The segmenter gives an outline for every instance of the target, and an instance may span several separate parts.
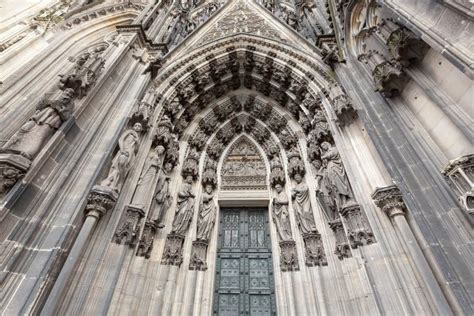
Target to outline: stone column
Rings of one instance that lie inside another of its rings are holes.
[[[88,242],[89,238],[94,231],[98,221],[105,213],[113,208],[118,197],[118,193],[108,187],[99,186],[95,186],[89,196],[85,212],[86,219],[81,229],[62,269],[58,277],[55,282],[41,313],[43,315],[51,315],[55,314],[64,294],[69,278],[72,274],[75,267],[80,258],[83,251]]]
[[[425,257],[405,216],[407,210],[400,191],[397,186],[393,185],[376,189],[372,196],[375,203],[379,208],[389,216],[398,235],[401,243],[405,245],[411,258],[415,264],[418,272],[421,277],[425,289],[430,296],[431,306],[434,311],[440,315],[453,315],[452,310],[450,306]]]

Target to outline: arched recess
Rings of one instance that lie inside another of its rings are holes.
[[[156,97],[148,100],[145,106],[149,112],[154,111],[153,120],[160,124],[167,120],[173,126],[165,132],[179,140],[182,162],[178,167],[183,178],[181,190],[192,191],[195,196],[195,218],[199,218],[203,190],[198,184],[214,183],[214,191],[217,181],[215,163],[199,163],[203,156],[218,160],[227,144],[244,130],[255,139],[269,157],[271,168],[270,181],[273,187],[285,185],[277,197],[272,189],[272,197],[288,201],[292,188],[308,194],[304,205],[291,204],[290,220],[291,233],[279,234],[280,258],[276,264],[280,271],[297,271],[305,267],[331,265],[330,270],[339,269],[338,259],[351,257],[350,245],[358,247],[375,241],[369,226],[360,227],[338,217],[328,217],[329,212],[323,213],[314,195],[315,185],[312,178],[307,185],[307,178],[312,177],[311,162],[321,161],[321,144],[326,141],[335,149],[333,131],[357,118],[356,112],[348,97],[333,78],[328,67],[306,53],[289,46],[251,35],[238,35],[216,41],[190,52],[184,57],[168,64],[166,59],[151,89]],[[195,239],[200,222],[193,220],[177,233],[173,229],[175,218],[168,217],[164,232],[166,236],[158,251],[162,265],[186,267],[186,269],[214,271],[212,238],[205,240]],[[353,204],[340,206],[352,206],[346,212],[357,218],[365,217],[351,192]],[[333,232],[325,227],[328,221],[336,221]],[[313,301],[316,296],[309,294],[301,300]],[[344,228],[351,233],[352,239],[348,241]],[[190,175],[194,183],[184,184]],[[336,258],[330,249],[335,249],[339,252]],[[360,220],[360,225],[368,225],[366,221]],[[343,290],[336,295],[344,298]],[[238,118],[246,118],[245,122],[240,123]]]
[[[257,36],[238,35],[231,39],[225,39],[206,45],[185,57],[162,68],[162,75],[155,80],[154,90],[160,92],[150,107],[163,108],[161,120],[169,120],[174,127],[168,131],[187,143],[180,149],[187,148],[181,172],[185,180],[190,174],[195,181],[199,174],[198,163],[200,154],[207,152],[213,160],[218,160],[223,150],[234,137],[242,131],[249,133],[264,149],[268,158],[273,158],[277,152],[287,152],[274,163],[279,167],[286,163],[279,159],[288,159],[288,170],[286,174],[281,166],[272,175],[273,186],[285,184],[287,174],[295,181],[292,185],[307,191],[308,187],[302,179],[311,163],[315,163],[316,171],[320,171],[322,156],[330,149],[342,170],[340,175],[346,186],[344,193],[335,193],[327,199],[336,199],[326,206],[326,220],[340,220],[339,215],[343,208],[352,207],[356,217],[363,215],[352,192],[333,139],[329,120],[334,120],[340,125],[349,124],[357,115],[347,96],[331,76],[328,68],[319,61],[299,51],[261,39]],[[298,213],[298,226],[304,236],[306,261],[307,266],[327,264],[321,240],[314,221],[312,208],[320,208],[315,201],[312,205],[306,204],[300,212],[309,211],[307,218]],[[375,241],[369,227],[350,227],[354,232],[351,241],[354,247]],[[164,255],[166,264],[181,264],[183,257],[171,258],[177,250],[175,240],[168,240]],[[297,263],[291,262],[291,256],[297,256],[293,251],[284,261],[285,269],[296,269]],[[341,258],[351,256],[347,248],[340,253]],[[268,142],[275,137],[278,148]],[[367,221],[361,220],[359,226],[368,226]],[[344,238],[340,236],[339,244],[345,244]],[[181,249],[184,242],[184,235],[179,243]],[[309,233],[313,239],[306,239]]]

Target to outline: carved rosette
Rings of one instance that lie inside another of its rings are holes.
[[[152,221],[147,220],[144,225],[144,227],[140,240],[138,244],[137,251],[136,255],[139,256],[144,257],[149,260],[151,252],[153,248],[154,235],[156,234],[156,230],[157,230],[155,223]]]
[[[360,246],[368,245],[376,242],[374,235],[371,228],[365,215],[358,204],[354,204],[345,206],[341,209],[340,213],[344,220],[346,224],[347,233],[351,247],[354,249]]]
[[[336,244],[334,254],[336,254],[339,260],[344,260],[342,259],[352,257],[351,248],[347,239],[347,237],[344,231],[342,220],[339,218],[330,222],[329,223],[330,228],[333,230],[335,236],[336,242]]]
[[[17,181],[24,177],[31,164],[30,160],[20,155],[11,153],[0,153],[0,197],[7,193],[14,185]]]
[[[207,253],[208,243],[207,241],[199,240],[195,240],[197,241],[193,241],[190,260],[189,268],[190,270],[205,271],[207,270]]]
[[[87,200],[87,204],[84,211],[85,216],[91,216],[99,219],[110,210],[113,209],[118,198],[118,193],[110,188],[97,185],[92,189],[89,195]]]
[[[305,247],[305,264],[310,267],[317,266],[325,266],[328,264],[327,261],[320,233],[314,232],[313,233],[305,234],[303,236]]]
[[[390,217],[394,217],[400,215],[405,215],[405,204],[403,200],[402,195],[400,191],[396,185],[392,185],[385,187],[381,188],[377,188],[373,194],[372,193],[372,198],[377,206]]]
[[[295,241],[291,240],[286,241],[280,241],[279,246],[280,244],[280,263],[281,271],[285,272],[290,271],[299,271],[299,266]]]
[[[123,216],[115,232],[114,237],[114,242],[118,244],[124,244],[133,247],[135,246],[137,241],[141,226],[140,227],[141,221],[145,214],[141,208],[131,205],[127,205]]]
[[[169,265],[180,266],[183,261],[183,253],[182,255],[184,241],[186,236],[170,233],[167,237],[161,262],[162,265]]]
[[[458,196],[458,200],[467,213],[474,216],[474,154],[469,154],[451,161],[450,161],[442,171],[442,173],[445,177]]]

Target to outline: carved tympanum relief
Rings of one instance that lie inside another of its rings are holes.
[[[228,153],[224,162],[221,172],[222,183],[221,190],[241,190],[250,189],[263,190],[267,189],[266,178],[266,166],[258,150],[252,142],[245,137],[242,137],[233,144]]]

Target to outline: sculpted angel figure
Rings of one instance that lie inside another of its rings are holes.
[[[154,198],[156,203],[156,206],[152,215],[151,219],[156,225],[160,229],[164,227],[163,220],[165,217],[166,213],[170,206],[172,201],[172,197],[169,190],[170,180],[170,174],[173,168],[172,164],[166,162],[163,168],[163,173],[158,180],[157,186],[157,190]]]
[[[288,209],[289,201],[288,197],[282,186],[278,183],[275,187],[276,194],[272,201],[272,217],[277,229],[278,236],[280,241],[285,241],[292,240],[292,236],[289,215]]]
[[[192,190],[192,183],[193,181],[192,176],[187,176],[184,183],[182,184],[181,189],[178,193],[177,207],[174,219],[172,225],[172,233],[181,235],[185,235],[188,229],[191,222],[193,216],[194,204],[194,200],[195,196]]]
[[[303,179],[300,174],[297,174],[293,177],[297,184],[292,190],[292,197],[294,208],[296,212],[296,218],[300,229],[303,234],[311,233],[317,231],[313,214],[309,196],[309,189],[307,185],[302,181]]]
[[[352,198],[352,194],[349,182],[343,164],[342,160],[336,147],[327,142],[323,142],[321,145],[322,152],[321,157],[323,165],[323,170],[324,174],[323,176],[322,185],[328,187],[327,189],[332,192],[337,204],[339,210]]]
[[[210,240],[210,236],[215,223],[216,213],[217,208],[216,204],[214,200],[214,194],[212,185],[208,184],[205,186],[205,190],[202,194],[202,202],[200,207],[198,219],[197,224],[197,240],[207,241]]]
[[[105,186],[109,187],[118,191],[123,183],[127,174],[131,167],[136,154],[138,148],[139,138],[139,134],[142,130],[142,127],[140,123],[135,123],[133,127],[126,130],[121,136],[119,140],[119,151],[114,158],[107,178],[101,182],[101,186]]]

